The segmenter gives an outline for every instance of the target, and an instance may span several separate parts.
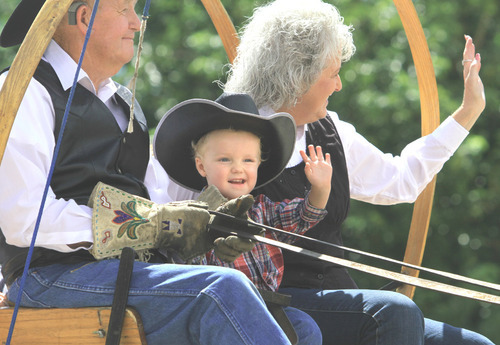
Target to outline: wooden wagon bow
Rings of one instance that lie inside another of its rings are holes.
[[[39,62],[59,23],[71,4],[74,0],[46,0],[43,6],[28,32],[15,57],[0,93],[0,163],[3,156],[12,125],[29,83]],[[399,14],[409,42],[416,70],[420,93],[422,135],[426,135],[432,132],[439,124],[439,106],[436,82],[431,57],[422,27],[415,9],[411,0],[393,0]],[[435,177],[415,202],[405,255],[404,261],[416,265],[420,265],[423,257],[430,218],[435,187]],[[222,41],[230,62],[236,57],[236,49],[239,42],[236,31],[228,14],[219,0],[201,0],[211,18]],[[405,285],[397,290],[412,298],[416,287]],[[414,276],[418,276],[419,271],[402,267],[402,272]]]

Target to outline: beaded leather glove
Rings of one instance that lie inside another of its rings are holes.
[[[205,203],[191,201],[157,204],[144,198],[136,196],[100,182],[96,185],[89,201],[89,206],[93,208],[92,226],[94,237],[94,244],[90,252],[97,259],[102,259],[119,255],[123,247],[130,247],[137,251],[151,249],[166,249],[176,252],[182,259],[187,260],[206,253],[213,247],[213,240],[209,235],[207,229],[210,217]]]

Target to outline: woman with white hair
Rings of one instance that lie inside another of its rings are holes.
[[[472,39],[467,35],[463,56],[465,92],[461,106],[431,134],[408,144],[399,157],[384,154],[357,132],[353,126],[341,120],[336,113],[327,110],[328,97],[343,88],[339,73],[342,63],[348,61],[355,51],[352,35],[352,27],[345,24],[343,18],[334,6],[318,0],[278,0],[257,8],[242,30],[237,56],[230,70],[224,92],[251,94],[263,117],[278,112],[287,112],[293,116],[297,125],[297,138],[295,152],[283,173],[272,182],[254,192],[278,200],[303,197],[309,187],[303,172],[303,162],[298,152],[310,144],[319,145],[331,155],[333,167],[332,190],[327,207],[328,216],[307,233],[310,237],[342,245],[341,227],[348,213],[350,198],[385,205],[415,201],[420,193],[457,149],[485,107],[484,89],[479,74],[481,60],[475,49]],[[476,333],[424,318],[419,308],[409,298],[391,291],[360,290],[345,268],[284,251],[285,272],[280,292],[292,295],[292,305],[310,314],[322,329],[324,344],[493,344],[488,339]],[[301,246],[335,256],[344,256],[340,249],[321,247],[302,241]]]

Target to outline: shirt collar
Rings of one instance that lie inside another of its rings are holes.
[[[76,68],[77,70],[77,63],[53,40],[51,40],[43,56],[44,60],[50,63],[61,83],[64,90],[68,90],[73,84]],[[78,83],[97,96],[105,103],[112,97],[117,90],[115,83],[109,78],[100,85],[98,94],[96,93],[94,85],[84,70],[80,69],[79,74],[77,79]]]
[[[300,154],[300,149],[306,151],[306,138],[305,134],[307,130],[307,124],[299,126],[296,127],[296,140],[294,150],[290,159],[286,167],[288,168],[293,167],[301,163],[303,160]],[[259,114],[263,116],[270,116],[276,113],[270,106],[265,106],[259,109]]]
[[[276,110],[275,112],[270,106],[263,106],[263,107],[259,109],[259,114],[266,117],[276,114]],[[296,134],[298,138],[302,137],[307,129],[308,131],[307,124],[304,125],[298,126],[297,127],[297,134]]]

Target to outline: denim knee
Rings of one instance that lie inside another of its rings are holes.
[[[212,275],[208,280],[213,282],[209,286],[215,285],[218,289],[222,289],[232,291],[240,292],[243,290],[251,290],[258,294],[257,290],[253,283],[248,279],[244,273],[235,269],[222,267],[217,267],[213,266],[214,270],[213,270]]]
[[[321,331],[319,327],[312,317],[306,313],[298,309],[291,307],[285,307],[284,310],[286,314],[293,326],[296,333],[298,337],[298,345],[322,345],[322,335]]]
[[[300,329],[297,333],[299,336],[299,340],[298,345],[311,345],[316,344],[320,345],[323,341],[322,339],[322,335],[321,331],[316,323],[311,317],[307,319],[302,321]]]
[[[205,279],[210,283],[200,292],[220,302],[217,303],[226,304],[231,311],[231,305],[239,304],[252,305],[258,305],[262,308],[265,308],[265,304],[254,284],[240,271],[230,268],[216,267],[214,266],[210,276]]]
[[[424,317],[422,312],[420,309],[411,299],[404,295],[399,293],[387,291],[378,291],[373,298],[368,301],[371,305],[368,305],[367,311],[376,319],[382,318],[386,322],[395,325],[404,329],[411,328],[422,333],[424,332]]]

